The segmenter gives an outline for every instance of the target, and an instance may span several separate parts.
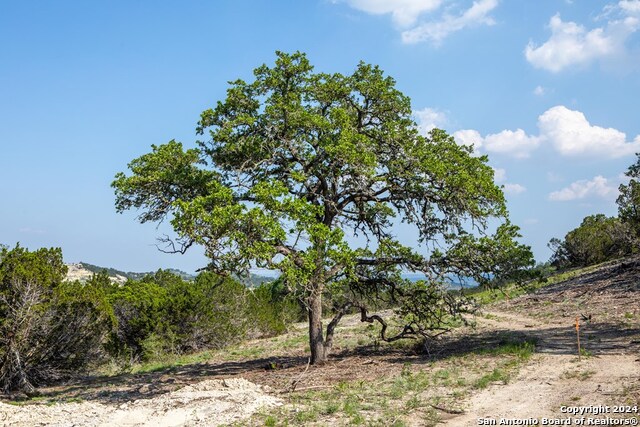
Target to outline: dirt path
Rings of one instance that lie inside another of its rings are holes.
[[[640,361],[638,352],[630,350],[624,333],[617,334],[606,327],[600,328],[596,325],[585,324],[581,326],[582,339],[589,356],[577,357],[576,338],[573,318],[545,322],[512,312],[493,311],[478,320],[481,327],[502,331],[518,332],[536,341],[536,354],[526,366],[520,370],[519,374],[506,385],[494,385],[472,396],[467,403],[464,415],[447,420],[443,425],[452,426],[473,426],[482,425],[483,420],[494,420],[500,425],[500,419],[539,419],[544,418],[565,420],[571,415],[562,412],[561,407],[578,407],[608,405],[638,404],[638,391],[640,387]],[[620,414],[599,414],[614,418],[626,418]]]

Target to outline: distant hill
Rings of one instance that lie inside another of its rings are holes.
[[[122,283],[126,282],[128,279],[139,280],[148,275],[156,273],[154,272],[127,272],[109,267],[103,267],[83,262],[79,262],[80,263],[67,264],[68,269],[67,280],[77,280],[81,282],[84,282],[90,279],[92,275],[106,270],[106,272],[113,282]],[[194,280],[195,276],[176,269],[166,269],[170,272],[179,276],[184,280]]]
[[[91,278],[95,274],[105,271],[114,283],[125,283],[128,279],[139,280],[148,275],[154,274],[156,272],[127,272],[109,267],[103,267],[83,262],[67,264],[68,269],[67,280],[85,282]],[[249,278],[240,279],[247,287],[256,287],[263,283],[273,281],[273,277],[264,276],[251,273]],[[193,281],[196,276],[177,269],[169,268],[168,271],[180,277],[186,281]]]
[[[240,278],[240,281],[246,286],[251,288],[260,286],[262,283],[266,283],[274,281],[276,279],[273,277],[258,275],[250,272],[250,278]]]

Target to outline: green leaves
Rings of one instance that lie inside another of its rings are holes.
[[[444,130],[434,129],[427,137],[418,134],[409,99],[397,89],[395,80],[373,65],[360,62],[352,74],[316,73],[305,54],[277,52],[274,66],[262,65],[254,70],[254,81],[231,81],[225,99],[202,113],[196,131],[206,139],[187,151],[174,140],[129,163],[130,175],[118,174],[112,185],[116,191],[116,209],[120,212],[133,208],[141,209],[140,222],[161,221],[169,217],[183,250],[194,244],[202,245],[211,261],[209,268],[221,272],[242,272],[254,265],[281,270],[283,280],[303,297],[316,296],[329,291],[347,295],[349,288],[398,284],[401,269],[426,272],[440,278],[446,273],[497,275],[503,263],[505,272],[528,263],[531,255],[527,247],[516,245],[517,229],[506,222],[492,238],[487,237],[489,219],[505,222],[507,214],[503,192],[493,183],[493,171],[487,164],[487,157],[475,157],[469,147],[458,145]],[[397,220],[411,224],[423,248],[407,248],[397,240],[393,228]],[[445,250],[431,259],[431,250],[438,244]],[[356,243],[355,235],[365,239],[361,246]],[[384,280],[375,283],[369,276]]]
[[[173,140],[168,143],[158,146],[152,145],[152,152],[133,160],[128,166],[132,172],[132,176],[127,176],[123,173],[118,173],[111,185],[115,190],[116,196],[116,209],[119,213],[132,208],[145,209],[139,218],[141,222],[154,221],[161,221],[172,211],[175,202],[183,200],[191,200],[199,196],[209,194],[211,184],[215,185],[216,173],[201,169],[195,165],[201,162],[199,151],[194,149],[183,151],[182,144]]]
[[[628,183],[619,185],[619,196],[616,201],[618,205],[619,218],[632,229],[637,241],[640,237],[640,154],[637,154],[638,157],[635,164],[630,165],[625,175],[630,178]]]
[[[633,250],[632,237],[633,233],[631,224],[615,217],[607,217],[602,214],[598,214],[585,217],[580,225],[566,234],[564,240],[552,239],[549,245],[554,251],[551,261],[557,267],[563,268],[588,266],[630,254]]]

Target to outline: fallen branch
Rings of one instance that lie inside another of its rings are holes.
[[[445,408],[437,405],[430,404],[429,406],[430,406],[435,409],[446,413],[458,415],[463,414],[466,412],[462,410],[457,410]]]
[[[298,384],[302,379],[308,370],[310,365],[311,359],[310,357],[306,366],[303,372],[299,375],[297,379],[293,381],[292,382],[287,389],[283,390],[282,393],[292,392],[295,391]]]

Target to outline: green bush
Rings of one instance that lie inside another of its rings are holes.
[[[118,324],[109,346],[114,355],[129,362],[154,359],[164,353],[182,354],[204,349],[222,348],[247,337],[270,336],[285,332],[288,324],[297,320],[300,314],[300,308],[293,298],[287,295],[283,287],[276,282],[264,283],[254,289],[249,289],[233,278],[206,272],[199,274],[194,281],[186,281],[170,272],[161,270],[138,281],[130,280],[109,295]]]
[[[607,217],[602,214],[598,214],[585,217],[579,227],[569,232],[563,240],[555,238],[550,241],[549,246],[554,252],[551,261],[552,265],[559,268],[580,267],[592,265],[627,255],[633,252],[633,246],[630,239],[631,231],[628,225],[615,217]]]
[[[247,315],[251,321],[252,328],[250,332],[251,336],[273,336],[286,332],[289,324],[306,319],[306,314],[294,296],[288,293],[281,280],[275,280],[275,281],[263,283],[252,290],[249,300],[249,307]]]
[[[67,270],[59,248],[43,249],[31,252],[17,245],[14,249],[1,248],[0,253],[0,390],[5,391],[20,390],[30,394],[36,387],[82,371],[93,362],[98,362],[106,356],[103,346],[106,336],[115,323],[115,318],[106,298],[105,289],[93,280],[85,284],[63,282]]]
[[[165,289],[153,282],[129,280],[109,295],[109,300],[117,320],[117,327],[112,336],[109,344],[109,348],[113,355],[133,361],[137,361],[144,353],[143,343],[149,336],[165,329],[165,311],[168,304],[168,295]]]
[[[177,281],[168,288],[169,302],[166,312],[168,329],[175,338],[175,350],[181,353],[207,348],[222,348],[243,338],[249,325],[249,320],[246,315],[248,295],[249,291],[244,286],[232,278],[219,276],[205,271],[196,277],[195,282]]]

